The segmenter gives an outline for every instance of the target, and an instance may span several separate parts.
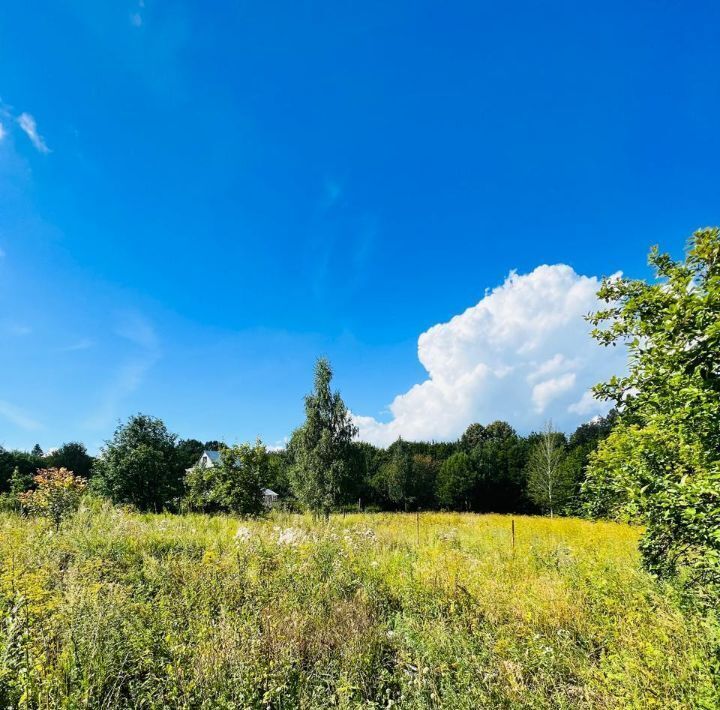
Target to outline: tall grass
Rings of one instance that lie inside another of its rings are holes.
[[[566,519],[516,518],[516,543],[513,549],[510,517],[438,514],[407,515],[346,515],[318,523],[301,516],[280,515],[250,523],[228,517],[137,515],[93,502],[55,532],[45,521],[0,515],[0,702],[3,707],[119,707],[296,708],[354,707],[467,708],[671,708],[718,707],[720,697],[712,663],[717,643],[710,624],[679,611],[671,595],[641,570],[636,549],[637,531],[627,526]]]

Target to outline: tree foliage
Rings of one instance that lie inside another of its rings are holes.
[[[548,422],[533,447],[529,456],[527,472],[528,486],[528,494],[531,500],[544,512],[549,512],[550,516],[561,509],[567,504],[572,493],[572,481],[564,464],[565,456],[565,437],[554,429],[551,422]]]
[[[214,447],[205,445],[197,439],[182,439],[177,442],[176,451],[177,465],[182,470],[186,470],[194,466],[198,461],[205,450],[218,451],[224,446],[219,444]]]
[[[472,423],[467,428],[460,438],[459,445],[461,449],[467,453],[469,453],[479,448],[488,437],[487,431],[485,427],[479,423]]]
[[[87,453],[87,449],[82,443],[76,442],[69,442],[63,444],[57,449],[46,455],[46,461],[49,467],[58,468],[65,468],[76,473],[74,474],[86,479],[90,477],[94,458]]]
[[[477,481],[477,472],[472,462],[471,456],[464,451],[458,451],[445,460],[440,466],[437,479],[437,499],[440,506],[444,508],[456,510],[470,510]]]
[[[484,440],[473,452],[473,459],[478,472],[477,487],[472,510],[499,512],[514,512],[525,511],[528,507],[525,470],[529,448],[529,441],[519,436],[507,422],[495,421],[486,427]]]
[[[695,232],[684,261],[677,261],[653,247],[648,260],[656,272],[656,283],[620,278],[605,280],[598,295],[609,305],[591,316],[596,339],[605,346],[626,345],[631,362],[627,374],[596,386],[596,395],[615,403],[621,411],[617,426],[592,458],[585,490],[592,513],[639,518],[647,527],[641,547],[647,567],[661,576],[678,577],[707,601],[720,598],[720,230],[713,228]]]
[[[0,492],[8,492],[11,488],[11,481],[16,472],[27,480],[31,480],[39,468],[43,467],[44,461],[42,458],[34,456],[30,452],[14,450],[6,450],[0,446]]]
[[[339,393],[331,390],[332,371],[328,361],[322,357],[316,362],[313,392],[305,397],[305,423],[293,433],[289,447],[292,463],[290,470],[290,482],[296,498],[315,514],[327,514],[340,501],[350,470],[350,444],[357,430]]]
[[[246,444],[222,448],[219,460],[212,466],[205,467],[197,466],[188,471],[186,478],[186,502],[189,508],[206,512],[228,512],[246,516],[254,516],[263,513],[263,486],[268,477],[269,457],[265,446],[258,440],[254,446]]]
[[[95,463],[93,484],[98,492],[109,497],[116,503],[131,504],[142,510],[161,510],[174,507],[181,493],[183,471],[178,463],[175,446],[177,437],[168,431],[161,419],[141,414],[130,417],[126,424],[118,426],[112,439],[106,443]]]

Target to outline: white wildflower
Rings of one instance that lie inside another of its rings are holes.
[[[289,527],[280,531],[278,538],[278,543],[293,546],[299,544],[303,540],[305,536],[302,530],[293,527]]]
[[[237,543],[243,542],[248,542],[251,536],[251,530],[247,527],[242,525],[238,527],[235,535],[235,539]]]

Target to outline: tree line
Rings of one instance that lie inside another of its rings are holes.
[[[399,439],[386,449],[351,440],[355,431],[339,394],[330,391],[332,372],[328,362],[320,360],[316,367],[314,391],[306,399],[306,421],[293,435],[285,453],[283,471],[287,476],[286,488],[311,510],[324,513],[335,507],[365,507],[393,511],[431,510],[438,509],[475,512],[524,513],[552,512],[579,514],[582,508],[580,493],[590,454],[611,431],[615,413],[582,425],[568,437],[548,426],[545,431],[521,437],[508,422],[497,421],[484,425],[473,422],[455,442],[415,442]],[[538,451],[549,440],[555,453],[551,468],[538,466]],[[554,493],[549,496],[541,481],[549,476],[554,485]]]
[[[161,419],[139,413],[120,425],[96,458],[89,455],[83,445],[74,441],[46,454],[37,446],[29,452],[0,449],[0,491],[7,507],[17,504],[17,495],[34,487],[33,478],[39,469],[64,468],[89,481],[91,491],[143,511],[192,511],[255,514],[262,513],[262,490],[267,487],[278,493],[283,507],[326,515],[334,510],[351,509],[392,511],[449,510],[478,512],[579,514],[582,508],[580,494],[589,455],[610,432],[615,414],[579,426],[569,437],[552,429],[522,437],[506,422],[472,423],[456,442],[416,442],[399,439],[386,449],[355,440],[356,432],[340,394],[331,390],[332,370],[325,358],[316,363],[314,388],[306,398],[306,421],[294,432],[285,450],[270,451],[260,442],[231,446],[219,441],[184,440],[169,431]],[[195,466],[205,450],[221,451],[221,457],[211,469]],[[549,447],[553,453],[551,468],[538,466],[539,451]]]

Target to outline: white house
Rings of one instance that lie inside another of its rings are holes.
[[[205,450],[198,461],[193,468],[197,467],[206,468],[212,468],[220,461],[221,453],[217,451]],[[275,492],[268,488],[263,488],[263,501],[265,506],[270,508],[275,506],[279,500],[279,495]],[[193,469],[186,469],[189,471]]]
[[[205,450],[202,455],[200,459],[196,465],[202,468],[212,468],[220,459],[220,452],[218,451]]]

